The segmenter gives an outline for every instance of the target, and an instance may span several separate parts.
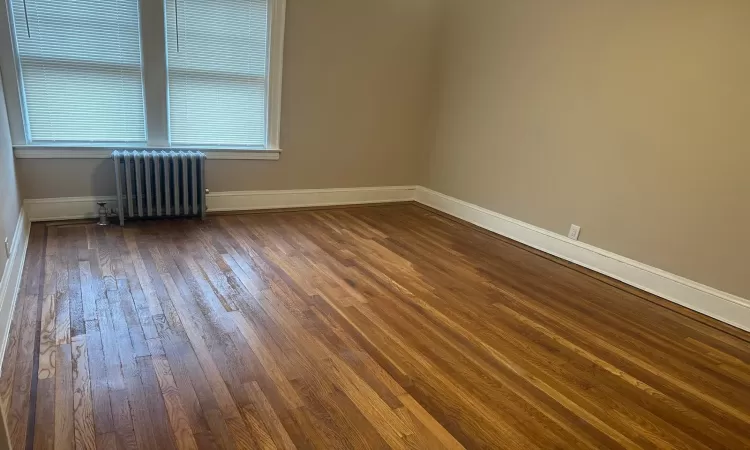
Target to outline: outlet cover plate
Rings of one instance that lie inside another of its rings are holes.
[[[579,238],[581,227],[577,225],[573,224],[570,228],[568,235],[569,238],[577,241]]]

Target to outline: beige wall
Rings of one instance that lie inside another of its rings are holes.
[[[4,94],[0,82],[0,277],[7,263],[7,259],[3,245],[4,240],[7,236],[11,245],[18,220],[20,208],[20,197],[17,184],[7,115],[5,104]]]
[[[429,158],[428,187],[564,235],[572,222],[582,226],[582,241],[750,299],[749,255],[750,248],[750,96],[750,2],[718,0],[566,0],[451,0],[442,42],[444,47],[435,147]]]
[[[283,152],[279,161],[208,161],[208,185],[213,192],[226,191],[400,185],[416,185],[427,146],[427,123],[433,95],[431,91],[435,54],[435,31],[438,15],[436,0],[288,0],[284,60],[281,142]],[[114,194],[112,163],[106,160],[18,160],[19,178],[27,198],[69,197]]]

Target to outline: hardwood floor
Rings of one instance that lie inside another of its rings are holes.
[[[34,224],[19,298],[0,380],[0,399],[15,449],[64,449],[425,448],[750,448],[750,335],[599,276],[592,275],[412,204],[210,217],[205,221],[154,221],[102,228],[83,223]]]

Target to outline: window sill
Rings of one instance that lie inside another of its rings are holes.
[[[109,159],[113,150],[120,149],[163,151],[183,151],[188,150],[204,152],[208,160],[278,160],[282,149],[243,149],[234,147],[199,147],[195,146],[179,148],[157,148],[140,146],[136,147],[125,145],[118,145],[89,147],[66,145],[19,145],[14,147],[14,156],[18,159]]]

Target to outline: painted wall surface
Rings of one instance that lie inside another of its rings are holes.
[[[7,113],[5,106],[4,94],[0,82],[0,275],[2,275],[7,263],[7,258],[3,246],[4,239],[8,236],[11,247],[19,215],[21,201],[16,177]]]
[[[620,1],[584,0],[450,0],[441,42],[442,56],[435,141],[426,177],[429,188],[564,235],[572,223],[582,226],[581,241],[749,299],[750,209],[750,50],[750,2],[734,0],[642,0]]]
[[[432,106],[436,35],[439,9],[435,0],[288,0],[285,33],[281,138],[282,155],[279,161],[209,161],[207,167],[208,186],[213,192],[275,189],[293,189],[401,185],[416,185],[428,144],[427,124]],[[112,164],[109,160],[27,160],[18,160],[19,179],[27,198],[41,198],[110,195],[115,191]]]

